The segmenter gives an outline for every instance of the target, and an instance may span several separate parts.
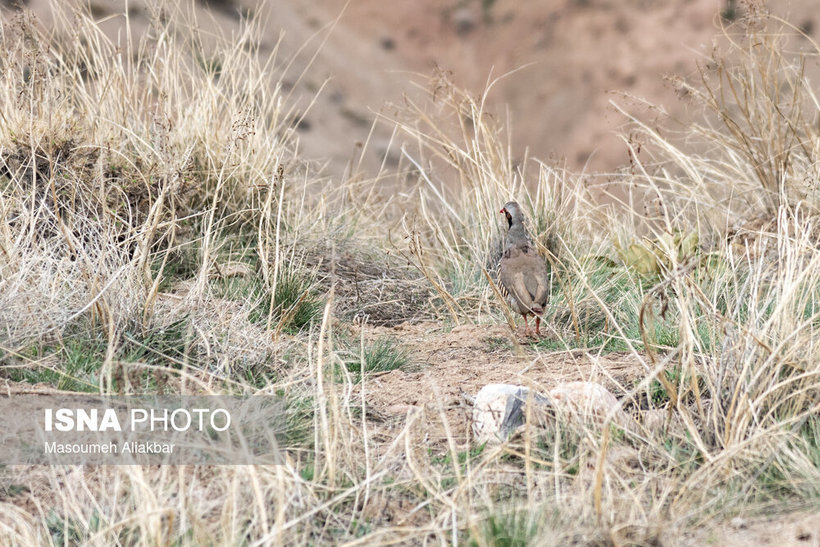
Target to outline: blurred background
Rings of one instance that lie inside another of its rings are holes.
[[[489,88],[486,109],[509,128],[513,158],[520,161],[526,155],[577,171],[609,172],[629,163],[627,147],[618,132],[628,133],[614,102],[649,123],[662,114],[685,123],[691,114],[686,101],[667,77],[697,80],[699,63],[704,66],[717,43],[720,27],[740,18],[746,10],[755,9],[756,3],[733,0],[419,0],[399,2],[376,0],[185,0],[204,36],[238,34],[243,18],[254,17],[263,21],[261,55],[276,50],[278,64],[287,67],[283,83],[295,110],[301,157],[313,159],[332,178],[374,174],[382,164],[398,163],[400,142],[391,142],[392,124],[375,122],[381,113],[393,118],[393,113],[428,87],[430,75],[441,69],[452,82],[479,97]],[[124,12],[130,15],[132,38],[149,28],[151,6],[144,0],[84,0],[113,41],[125,40]],[[767,7],[811,37],[816,31],[816,2],[812,0],[778,1]],[[50,19],[48,0],[1,0],[4,18],[28,8],[47,26]]]

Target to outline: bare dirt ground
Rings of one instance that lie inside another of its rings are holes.
[[[446,441],[446,431],[441,424],[445,417],[453,438],[461,447],[469,441],[469,417],[471,410],[462,397],[462,393],[474,396],[485,385],[495,383],[526,385],[543,394],[559,383],[575,381],[599,382],[616,394],[623,393],[641,379],[645,370],[640,356],[624,354],[595,355],[582,350],[545,352],[528,343],[520,344],[520,332],[513,336],[507,325],[463,325],[450,329],[435,321],[412,325],[404,324],[393,327],[366,327],[365,339],[383,336],[395,337],[411,350],[411,370],[396,370],[377,375],[365,385],[366,398],[372,408],[389,421],[402,421],[408,412],[423,410],[435,425],[428,430],[430,440],[437,443]]]
[[[645,376],[644,356],[639,354],[611,353],[602,356],[582,350],[544,352],[520,337],[520,328],[514,337],[506,325],[464,325],[450,328],[437,321],[410,325],[406,323],[392,327],[364,327],[364,333],[354,327],[352,333],[368,340],[383,336],[394,336],[411,349],[412,365],[406,370],[396,370],[377,375],[366,384],[366,399],[375,419],[381,422],[381,432],[389,439],[389,432],[399,430],[413,412],[423,412],[427,440],[445,450],[447,430],[459,449],[469,444],[471,408],[462,399],[461,393],[475,395],[482,386],[492,383],[506,383],[530,386],[542,393],[561,383],[575,381],[599,382],[620,399]],[[820,511],[798,511],[779,517],[734,518],[696,531],[689,538],[679,538],[681,544],[698,545],[797,547],[820,545]],[[389,506],[384,509],[400,515],[402,508]]]
[[[711,527],[696,535],[691,545],[709,544],[730,547],[761,546],[781,547],[815,547],[820,545],[820,511],[800,512],[776,518],[768,518],[764,517],[752,519],[736,518],[719,526]]]

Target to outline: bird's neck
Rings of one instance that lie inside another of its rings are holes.
[[[522,248],[531,245],[531,240],[523,224],[521,223],[515,223],[510,228],[507,234],[506,243],[506,248]]]

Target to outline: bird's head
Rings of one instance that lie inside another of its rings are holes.
[[[523,223],[523,214],[520,207],[516,201],[512,201],[505,203],[499,213],[504,213],[508,222],[508,227],[512,227],[514,223]]]

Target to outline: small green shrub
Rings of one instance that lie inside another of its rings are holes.
[[[352,374],[359,375],[364,368],[364,373],[382,372],[400,369],[408,365],[410,361],[410,354],[408,349],[400,344],[394,337],[381,337],[365,347],[363,352],[358,347],[352,347],[344,352],[346,356],[345,367]]]
[[[472,537],[469,543],[471,546],[488,545],[495,547],[524,547],[532,545],[538,534],[538,523],[533,517],[530,511],[523,509],[516,509],[509,512],[489,515],[481,528],[481,540]]]
[[[11,380],[27,382],[33,384],[44,383],[60,390],[83,392],[96,392],[99,388],[99,371],[102,366],[105,355],[106,343],[100,339],[94,339],[86,337],[66,338],[61,345],[31,349],[23,353],[32,358],[32,365],[28,367],[9,369],[8,376]],[[57,358],[57,362],[55,366],[40,364],[51,360],[45,358],[51,355]]]
[[[279,329],[292,332],[298,331],[311,324],[320,315],[323,304],[313,287],[313,282],[301,274],[288,272],[279,277],[272,292],[264,288],[258,283],[254,283],[250,292],[256,302],[249,316],[250,321],[258,323],[267,322],[269,315],[273,320],[280,322]]]

